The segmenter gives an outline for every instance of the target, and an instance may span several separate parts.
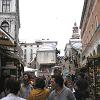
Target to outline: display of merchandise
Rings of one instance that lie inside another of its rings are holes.
[[[96,58],[90,57],[92,58],[88,58],[88,69],[90,81],[89,83],[90,85],[90,94],[93,99],[94,100],[100,100],[100,57],[94,57]]]

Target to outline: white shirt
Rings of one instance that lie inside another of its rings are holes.
[[[4,97],[1,99],[0,100],[26,100],[26,99],[19,97],[11,93],[10,93],[5,97]]]

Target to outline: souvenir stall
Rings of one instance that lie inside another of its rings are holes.
[[[100,55],[99,57],[95,56],[97,57],[91,57],[87,58],[88,64],[87,62],[89,76],[90,82],[89,80],[90,90],[90,95],[93,100],[100,100]]]

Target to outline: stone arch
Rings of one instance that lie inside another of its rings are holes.
[[[1,24],[2,29],[5,31],[9,33],[9,24],[5,19]]]

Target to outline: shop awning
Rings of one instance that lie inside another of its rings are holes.
[[[13,37],[9,34],[6,32],[0,27],[0,45],[9,46],[14,46],[14,42],[15,42]]]
[[[25,65],[21,57],[18,55],[14,53],[9,52],[8,58],[7,56],[6,58],[12,61],[16,61],[14,62],[19,63],[23,65],[24,67]]]

